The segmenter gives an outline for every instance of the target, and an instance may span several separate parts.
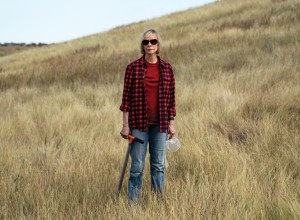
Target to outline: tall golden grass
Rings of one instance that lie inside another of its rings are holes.
[[[244,0],[227,0],[159,18],[116,28],[110,31],[72,41],[0,57],[0,122],[0,219],[300,219],[300,83],[300,3],[296,0]],[[127,144],[119,135],[122,113],[118,110],[121,100],[122,86],[125,67],[131,61],[139,57],[139,37],[144,30],[151,27],[158,29],[164,39],[162,58],[172,63],[176,73],[177,105],[178,114],[176,121],[177,134],[183,146],[177,153],[167,155],[170,165],[166,170],[165,196],[163,202],[150,193],[149,164],[145,169],[141,206],[131,208],[127,206],[126,179],[120,196],[116,197],[116,188]]]

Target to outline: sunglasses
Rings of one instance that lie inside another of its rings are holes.
[[[159,42],[158,41],[157,39],[152,39],[150,40],[143,40],[142,43],[144,46],[148,45],[150,41],[151,45],[155,45]]]

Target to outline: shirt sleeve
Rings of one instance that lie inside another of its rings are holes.
[[[125,72],[124,85],[123,91],[122,102],[120,108],[121,111],[129,112],[131,104],[132,94],[132,84],[133,78],[132,71],[133,73],[131,65],[128,65]]]
[[[172,115],[172,116],[176,116],[176,109],[175,92],[175,77],[173,72],[172,67],[170,67],[171,83],[170,90],[170,94],[169,111],[169,116]]]

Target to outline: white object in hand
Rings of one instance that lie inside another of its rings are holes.
[[[167,140],[166,146],[168,147],[166,148],[172,152],[176,152],[181,146],[179,139],[175,136],[172,138]]]

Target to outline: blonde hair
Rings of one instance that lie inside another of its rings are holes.
[[[145,54],[144,46],[142,44],[143,39],[144,41],[145,36],[147,36],[151,34],[155,35],[158,41],[157,48],[158,46],[157,52],[155,53],[159,54],[161,47],[161,38],[157,31],[154,29],[148,29],[150,30],[146,30],[142,35],[140,42],[140,49],[142,54]]]

